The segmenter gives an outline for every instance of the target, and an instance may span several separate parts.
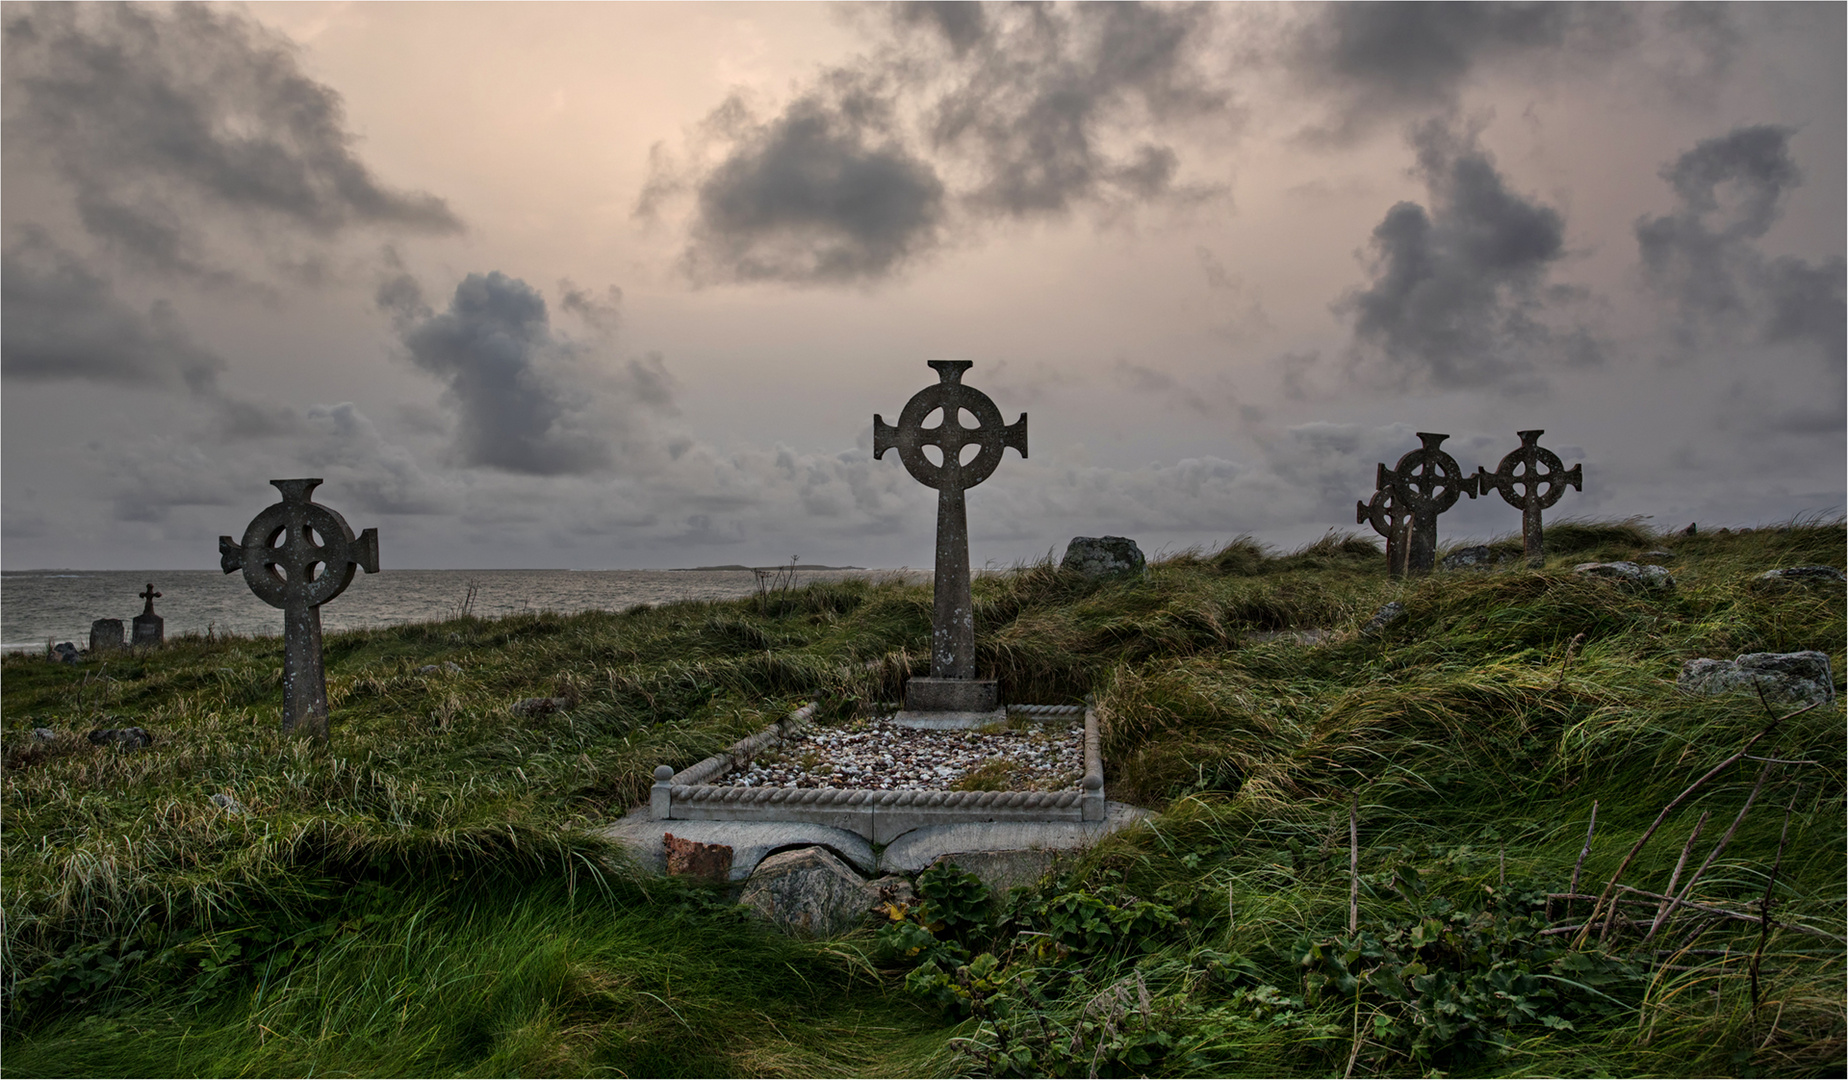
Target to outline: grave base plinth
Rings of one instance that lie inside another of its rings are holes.
[[[985,680],[913,677],[906,683],[904,708],[905,712],[921,712],[991,713],[1000,707],[997,680]]]

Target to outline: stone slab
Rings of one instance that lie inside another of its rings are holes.
[[[892,841],[881,854],[878,867],[884,872],[915,874],[942,857],[968,852],[1047,851],[1075,851],[1089,846],[1102,837],[1150,816],[1147,810],[1114,801],[1108,803],[1104,820],[1093,822],[1053,822],[1039,821],[981,822],[928,826],[910,831]]]
[[[1007,717],[1007,710],[998,708],[990,711],[931,711],[901,710],[894,715],[893,722],[907,728],[935,730],[977,730],[993,725],[1005,724]]]
[[[920,676],[908,679],[905,689],[905,707],[907,711],[920,712],[978,713],[992,711],[1000,707],[997,680],[987,680],[925,677]]]
[[[731,881],[745,880],[766,857],[778,851],[798,847],[817,846],[827,848],[864,873],[872,873],[878,864],[868,840],[854,833],[818,824],[799,822],[668,820],[651,820],[643,807],[597,833],[622,845],[634,855],[643,868],[659,873],[666,873],[665,835],[704,844],[721,844],[732,848]]]

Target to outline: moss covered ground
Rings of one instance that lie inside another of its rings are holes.
[[[1844,1063],[1845,737],[1840,702],[1807,711],[1750,696],[1691,698],[1673,686],[1685,659],[1813,648],[1828,653],[1840,692],[1846,624],[1843,589],[1762,581],[1763,569],[1843,563],[1848,536],[1838,519],[1714,535],[1658,536],[1635,522],[1552,525],[1547,565],[1391,580],[1373,543],[1340,535],[1285,555],[1246,541],[1162,560],[1140,580],[1090,581],[1041,562],[976,581],[979,662],[1013,702],[1094,702],[1104,725],[1109,796],[1161,812],[1145,826],[1112,837],[1031,890],[997,898],[948,871],[921,883],[922,903],[836,942],[788,940],[745,917],[721,888],[638,876],[591,832],[643,800],[655,764],[688,765],[809,699],[843,720],[927,668],[930,591],[892,579],[807,584],[757,600],[427,623],[327,637],[332,737],[322,745],[280,734],[280,640],[183,638],[155,651],[66,663],[11,655],[0,666],[4,759],[0,806],[6,1072],[22,1075],[1438,1075],[1819,1075]],[[1578,892],[1600,894],[1666,805],[1757,736],[1753,748],[1673,806],[1615,884],[1662,895],[1683,887],[1730,826],[1730,837],[1664,928],[1648,934],[1658,903],[1631,891],[1608,932],[1568,890],[1596,806]],[[1572,572],[1576,562],[1671,550],[1675,590],[1647,593]],[[134,726],[154,735],[145,750],[91,745],[86,731]],[[1358,632],[1380,605],[1398,600],[1407,616],[1376,636]],[[562,700],[542,716],[512,708],[533,696]],[[1274,631],[1326,630],[1316,645]]]

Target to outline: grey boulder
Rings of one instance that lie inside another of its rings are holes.
[[[53,658],[58,661],[69,664],[78,664],[81,659],[81,654],[73,642],[60,642],[53,647]]]
[[[1139,574],[1145,571],[1146,559],[1133,539],[1116,536],[1097,537],[1074,537],[1069,543],[1061,564],[1062,569],[1076,571],[1088,577],[1101,577],[1128,574]]]
[[[1732,660],[1701,658],[1686,661],[1677,680],[1677,688],[1691,694],[1716,695],[1739,691],[1752,692],[1761,689],[1768,700],[1804,702],[1833,702],[1835,695],[1828,656],[1823,652],[1811,650],[1791,653],[1745,653]]]
[[[134,750],[144,748],[151,745],[153,737],[142,727],[131,727],[123,729],[97,729],[90,731],[87,735],[88,740],[95,745],[113,745],[125,750]]]
[[[739,901],[789,934],[812,938],[828,938],[852,930],[863,921],[871,904],[866,882],[840,859],[822,847],[808,847],[774,854],[763,860],[747,882]]]
[[[1846,579],[1842,571],[1830,566],[1814,565],[1773,569],[1757,576],[1762,580],[1779,581],[1802,584],[1843,584]]]
[[[1494,562],[1490,549],[1487,545],[1476,545],[1455,550],[1443,558],[1441,565],[1446,570],[1473,569],[1488,569]]]
[[[1636,587],[1654,589],[1672,589],[1675,585],[1674,579],[1664,567],[1653,565],[1642,565],[1628,561],[1581,563],[1574,568],[1577,573],[1606,579]]]
[[[1365,637],[1374,637],[1380,635],[1389,627],[1403,621],[1406,616],[1406,609],[1404,603],[1397,601],[1392,601],[1381,606],[1360,629],[1360,634]]]

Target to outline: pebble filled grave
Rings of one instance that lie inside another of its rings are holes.
[[[841,727],[817,727],[788,738],[779,746],[762,750],[750,763],[713,781],[719,786],[818,788],[861,790],[957,790],[1048,791],[1076,790],[1084,771],[1083,728],[1063,719],[1050,723],[1031,722],[992,730],[922,730],[899,726],[889,717],[855,721]]]

